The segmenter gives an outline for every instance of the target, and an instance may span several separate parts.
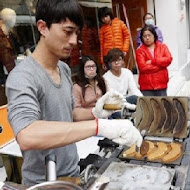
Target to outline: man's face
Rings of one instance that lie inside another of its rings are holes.
[[[115,72],[120,72],[122,67],[123,67],[124,61],[122,58],[123,57],[119,57],[117,60],[113,61],[110,62],[111,66],[111,70]]]
[[[61,58],[65,59],[69,57],[74,47],[77,43],[77,38],[79,31],[79,27],[75,24],[69,20],[67,18],[67,20],[60,23],[56,23],[52,24],[45,36],[45,41],[47,49],[48,47],[49,52],[56,55],[59,59]]]

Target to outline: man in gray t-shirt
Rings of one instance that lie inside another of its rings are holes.
[[[122,97],[117,93],[109,92],[100,98],[92,110],[86,110],[78,112],[74,109],[74,101],[72,93],[72,85],[70,69],[64,62],[58,60],[69,57],[72,50],[77,41],[77,33],[81,30],[83,23],[83,18],[81,9],[77,0],[71,0],[67,1],[63,0],[56,1],[48,0],[38,0],[36,11],[36,19],[38,31],[40,32],[40,39],[33,53],[11,71],[6,84],[6,92],[8,100],[8,118],[14,132],[17,141],[22,151],[24,162],[22,166],[22,172],[23,184],[30,186],[45,181],[45,157],[49,154],[54,154],[57,159],[57,176],[76,176],[79,174],[78,165],[78,157],[75,142],[96,135],[102,135],[118,143],[130,146],[136,142],[137,146],[141,146],[142,138],[139,132],[129,120],[118,120],[96,119],[99,118],[106,118],[114,112],[112,111],[103,110],[104,103],[110,99],[121,100]],[[77,118],[82,118],[89,121],[75,122]]]
[[[72,115],[72,111],[74,102],[72,94],[72,83],[70,75],[70,71],[68,67],[65,63],[61,62],[58,63],[58,67],[60,72],[61,80],[59,84],[56,84],[45,70],[37,63],[33,57],[29,56],[24,61],[19,64],[11,74],[7,82],[7,95],[15,100],[8,106],[8,110],[16,110],[9,113],[9,117],[11,125],[15,127],[13,129],[16,136],[20,131],[34,122],[38,120],[55,121],[63,121],[70,122],[73,120]],[[43,175],[45,170],[45,161],[44,159],[46,155],[51,154],[56,155],[58,161],[57,166],[57,172],[58,176],[74,176],[78,174],[78,168],[77,166],[78,158],[75,144],[71,144],[66,146],[54,149],[44,150],[32,150],[22,151],[24,158],[24,163],[22,167],[24,175],[24,184],[28,184],[33,185],[34,181],[38,183],[42,182],[45,180]],[[36,171],[34,176],[30,170],[32,165],[33,166],[32,170]],[[44,140],[48,143],[49,139],[48,138]],[[56,132],[52,130],[52,133]],[[38,131],[36,131],[37,136]]]

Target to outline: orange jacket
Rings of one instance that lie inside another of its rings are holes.
[[[103,56],[105,56],[111,48],[118,48],[122,50],[124,52],[128,52],[130,43],[130,39],[129,32],[126,26],[123,21],[119,20],[118,18],[114,18],[112,21],[111,25],[104,25],[100,28],[99,35],[100,43],[101,59],[101,63],[103,63]]]

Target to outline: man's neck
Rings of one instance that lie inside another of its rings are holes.
[[[120,71],[110,70],[113,75],[117,77],[120,77],[121,73],[121,69]]]
[[[34,51],[31,56],[46,70],[55,70],[57,69],[57,65],[59,60],[60,59],[54,56],[56,55],[50,54],[52,53],[48,51],[48,50],[44,45],[44,44],[39,41]]]
[[[54,82],[54,83],[59,84],[60,84],[60,80],[61,80],[60,76],[60,72],[58,67],[58,63],[59,59],[54,55],[49,52],[47,48],[44,47],[44,44],[39,41],[37,46],[36,47],[34,51],[31,55],[37,62],[40,66],[44,68],[44,69],[49,75]]]

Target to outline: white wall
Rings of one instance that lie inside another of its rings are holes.
[[[166,43],[173,57],[173,61],[169,68],[170,77],[171,76],[183,66],[187,61],[187,36],[186,23],[185,6],[181,11],[180,0],[155,0],[155,5],[156,19],[157,25],[161,30],[163,34],[164,39],[164,43]],[[148,12],[154,13],[153,4],[153,0],[147,0],[147,4]],[[184,18],[182,20],[182,16],[183,14]]]

